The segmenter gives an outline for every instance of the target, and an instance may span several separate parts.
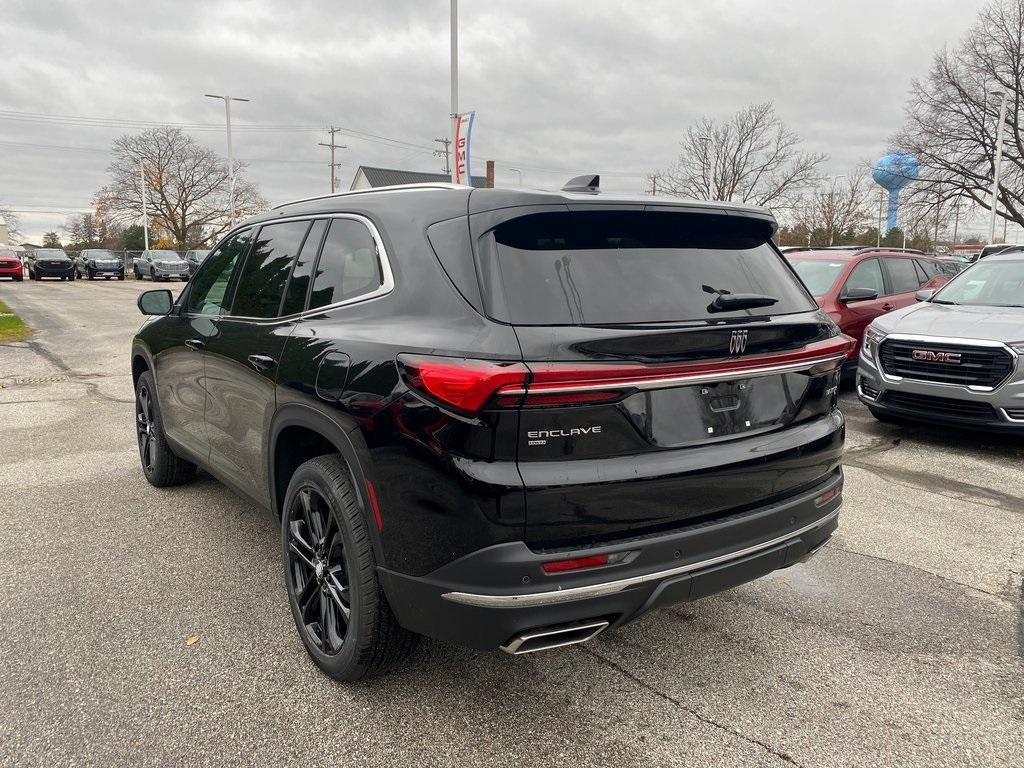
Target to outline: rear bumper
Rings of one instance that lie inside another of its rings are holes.
[[[514,637],[529,630],[579,621],[606,619],[612,626],[621,625],[656,607],[698,599],[752,580],[801,561],[820,548],[837,528],[841,494],[820,505],[815,500],[843,483],[840,469],[815,487],[779,503],[667,534],[569,552],[534,552],[522,542],[497,545],[472,553],[419,578],[381,569],[381,579],[390,604],[401,624],[414,632],[480,649],[494,649],[505,645]],[[547,561],[598,554],[626,554],[620,564],[554,577],[543,572],[541,564]]]
[[[21,277],[23,274],[22,266],[18,265],[12,267],[0,266],[0,277]]]

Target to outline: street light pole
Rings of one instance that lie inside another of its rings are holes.
[[[458,107],[458,0],[450,0],[450,109],[452,125],[452,141],[457,135]],[[458,147],[455,147],[456,157],[456,162],[452,163],[452,181],[455,182],[456,167],[458,163]]]
[[[521,169],[517,168],[510,167],[508,170],[517,174],[517,186],[522,186],[522,173]]]
[[[993,95],[1001,96],[996,136],[995,157],[993,177],[989,232],[989,245],[995,241],[995,233],[999,183],[1002,156],[1003,134],[1007,104],[1007,91],[1003,89],[989,91]]]
[[[145,250],[149,251],[148,216],[146,186],[146,180],[144,170],[144,159],[140,158],[141,199],[143,216],[144,238],[144,244]]]
[[[231,118],[231,109],[230,105],[232,101],[248,102],[249,99],[233,97],[226,95],[205,94],[206,97],[224,100],[225,105],[228,163],[228,167],[230,181],[229,188],[229,203],[230,225],[234,227],[236,220],[234,200],[236,182],[232,143]]]

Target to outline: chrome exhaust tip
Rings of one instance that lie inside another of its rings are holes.
[[[513,655],[519,655],[553,649],[586,642],[592,639],[609,626],[609,621],[601,619],[546,627],[522,633],[514,637],[507,643],[501,646],[501,650]]]

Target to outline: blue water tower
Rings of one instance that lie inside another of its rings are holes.
[[[886,231],[890,231],[897,226],[899,198],[900,192],[918,177],[919,171],[918,161],[912,155],[900,153],[890,153],[879,159],[873,166],[872,177],[875,182],[888,191],[889,195],[887,225]]]

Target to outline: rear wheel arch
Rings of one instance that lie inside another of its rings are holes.
[[[315,457],[327,454],[339,454],[345,463],[351,476],[353,488],[363,513],[370,534],[378,564],[385,565],[378,526],[367,496],[367,477],[365,469],[369,464],[369,451],[357,431],[354,435],[326,413],[305,405],[290,404],[279,410],[273,419],[268,440],[268,474],[270,485],[269,492],[273,514],[280,521],[285,496],[291,477],[301,464]]]

